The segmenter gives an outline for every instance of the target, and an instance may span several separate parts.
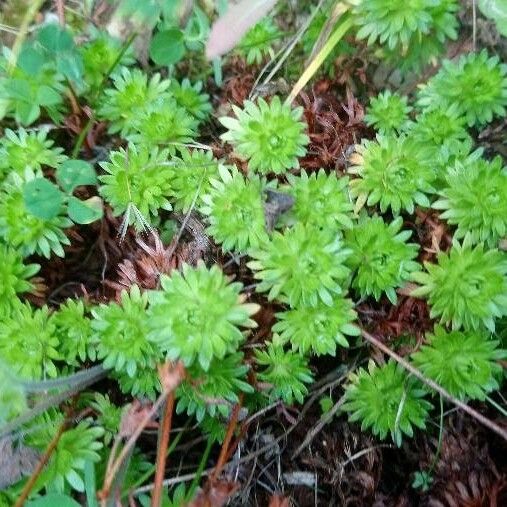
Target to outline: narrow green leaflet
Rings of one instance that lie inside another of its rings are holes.
[[[81,505],[69,496],[62,494],[49,494],[44,496],[28,502],[25,505],[25,507],[81,507]]]
[[[89,224],[101,218],[103,214],[102,201],[99,197],[93,197],[87,200],[82,201],[73,196],[70,196],[68,202],[68,215],[75,223],[82,224]]]

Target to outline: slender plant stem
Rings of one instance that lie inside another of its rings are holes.
[[[136,481],[131,487],[131,489],[135,489],[140,487],[150,476],[152,476],[156,469],[156,465],[152,465],[149,470],[148,470],[138,479]],[[189,425],[189,419],[184,427],[182,431],[177,434],[175,438],[171,441],[170,445],[167,451],[167,455],[170,455],[174,450],[178,444],[181,439],[183,434]],[[130,492],[124,491],[121,498],[126,498]],[[152,489],[152,484],[149,489]]]
[[[504,416],[507,417],[507,411],[489,396],[486,396],[486,400],[494,407]]]
[[[59,23],[63,28],[65,25],[65,13],[64,0],[55,0],[55,1]]]
[[[38,478],[46,465],[59,442],[63,434],[69,425],[73,408],[71,409],[58,429],[58,430],[47,447],[37,465],[30,478],[25,485],[14,506],[15,507],[23,507]]]
[[[234,429],[236,428],[241,407],[242,403],[242,396],[239,402],[235,405],[230,418],[226,434],[222,446],[217,463],[210,477],[210,483],[213,483],[218,477],[220,473],[225,465],[227,458],[230,445],[232,439],[234,434]]]
[[[165,390],[159,397],[145,416],[124,446],[118,456],[114,461],[104,480],[104,483],[100,495],[103,503],[108,497],[114,478],[128,454],[130,450],[135,444],[144,429],[165,401],[168,393]]]
[[[430,379],[426,378],[420,371],[372,335],[364,330],[362,330],[362,334],[363,338],[380,350],[391,357],[409,372],[443,397],[459,408],[483,425],[507,441],[507,431],[466,404],[457,399],[442,387]]]
[[[165,401],[169,394],[173,392],[182,380],[184,376],[184,370],[182,364],[178,363],[170,374],[172,377],[170,387],[164,386],[163,391],[151,408],[145,415],[127,441],[116,459],[106,474],[102,489],[99,493],[102,505],[106,503],[109,496],[112,484],[117,473],[141,434],[153,417],[158,411]],[[162,377],[162,385],[165,385]]]
[[[354,22],[352,16],[344,16],[341,22],[337,24],[335,30],[324,45],[314,57],[296,83],[286,100],[285,103],[288,104],[292,103],[297,96],[310,80],[327,57],[338,43],[346,34],[353,25]],[[349,7],[341,4],[341,11],[339,14],[345,15]]]
[[[12,75],[17,62],[20,51],[23,43],[26,38],[30,24],[44,2],[44,0],[32,0],[31,4],[28,8],[26,12],[13,45],[9,59],[8,68],[8,75]]]
[[[430,476],[432,474],[438,462],[440,455],[442,445],[443,433],[443,420],[444,416],[443,403],[443,399],[442,395],[439,396],[440,408],[440,415],[439,434],[438,439],[437,450],[432,462],[429,473]]]
[[[186,498],[187,502],[190,502],[193,498],[200,481],[203,474],[204,469],[210,453],[213,446],[213,441],[210,436],[210,438],[208,438],[206,447],[200,462],[194,478],[188,491]]]
[[[74,385],[66,391],[44,399],[43,401],[39,403],[23,414],[11,421],[0,429],[0,438],[10,434],[22,425],[45,411],[52,406],[56,406],[67,400],[81,390],[91,385],[100,379],[106,376],[107,370],[101,369],[103,371],[98,371],[95,375],[85,378],[78,384]],[[53,381],[44,381],[48,383]]]
[[[154,483],[154,487],[151,500],[151,507],[160,507],[166,463],[167,461],[167,451],[169,443],[171,426],[172,426],[172,420],[175,398],[173,390],[169,395],[164,408],[162,421],[160,431],[160,436],[158,444],[156,463],[156,470]]]
[[[113,63],[109,68],[99,84],[93,100],[98,99],[107,81],[125,53],[138,35],[136,31],[129,36]],[[95,116],[93,112],[84,127],[79,134],[72,152],[72,159],[77,157],[87,135],[92,127],[95,120]]]

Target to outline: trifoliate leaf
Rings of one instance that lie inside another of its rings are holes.
[[[180,61],[183,57],[185,53],[184,36],[182,31],[176,28],[159,32],[153,37],[150,46],[149,53],[152,60],[158,65],[172,65]]]
[[[56,185],[55,185],[45,178],[41,177],[32,180],[26,183],[23,188],[23,197],[26,208],[33,216],[47,220],[54,218],[59,214],[63,201],[63,195]]]
[[[97,185],[97,179],[95,171],[91,164],[82,160],[67,160],[56,170],[56,178],[62,189],[69,193],[72,193],[76,187],[83,185]]]

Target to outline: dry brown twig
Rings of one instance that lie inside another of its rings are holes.
[[[507,431],[466,404],[457,399],[446,390],[430,379],[426,378],[421,372],[400,356],[372,335],[364,330],[362,330],[362,334],[363,338],[380,350],[392,358],[406,370],[420,380],[429,387],[438,393],[444,398],[449,401],[486,427],[507,441]]]
[[[41,457],[37,465],[29,479],[25,485],[14,506],[15,507],[23,507],[36,482],[57,446],[63,434],[72,422],[72,415],[77,399],[75,398],[63,421]]]
[[[102,490],[98,492],[98,496],[101,501],[101,505],[105,507],[110,494],[114,480],[123,463],[146,426],[147,426],[163,404],[166,399],[176,388],[181,382],[185,375],[185,370],[183,363],[179,362],[175,364],[169,362],[159,367],[159,374],[162,386],[162,392],[150,409],[146,411],[127,441],[116,459],[111,459],[107,470],[105,476]]]
[[[165,404],[163,416],[161,424],[160,435],[157,449],[156,470],[154,485],[151,502],[151,507],[159,507],[161,503],[161,499],[163,487],[163,483],[167,458],[167,451],[169,443],[173,412],[175,400],[174,391],[171,391]]]

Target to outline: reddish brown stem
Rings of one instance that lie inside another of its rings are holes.
[[[62,27],[65,25],[65,17],[64,4],[64,0],[55,0],[55,3],[59,22]]]
[[[156,468],[156,472],[154,482],[154,487],[152,495],[151,504],[152,507],[159,507],[161,503],[162,492],[163,488],[163,483],[167,458],[167,453],[170,437],[170,432],[172,424],[172,419],[175,399],[174,391],[170,393],[166,402],[160,431],[160,437],[157,451]]]
[[[69,416],[67,416],[60,426],[57,432],[47,447],[44,453],[38,463],[30,478],[23,489],[19,497],[13,507],[22,507],[26,501],[37,480],[50,458],[64,432],[69,425]]]
[[[236,428],[240,411],[242,405],[242,401],[243,397],[241,395],[240,401],[235,405],[230,418],[226,434],[220,453],[217,463],[213,471],[210,476],[209,482],[212,483],[215,481],[222,470],[227,460],[230,444],[233,437],[235,428]]]
[[[147,426],[166,400],[173,392],[183,379],[185,375],[184,365],[180,362],[175,364],[167,363],[159,367],[159,375],[164,390],[140,422],[136,429],[130,436],[118,456],[112,463],[110,469],[107,470],[102,489],[98,494],[102,504],[105,505],[110,492],[113,481],[120,468],[146,426]]]

